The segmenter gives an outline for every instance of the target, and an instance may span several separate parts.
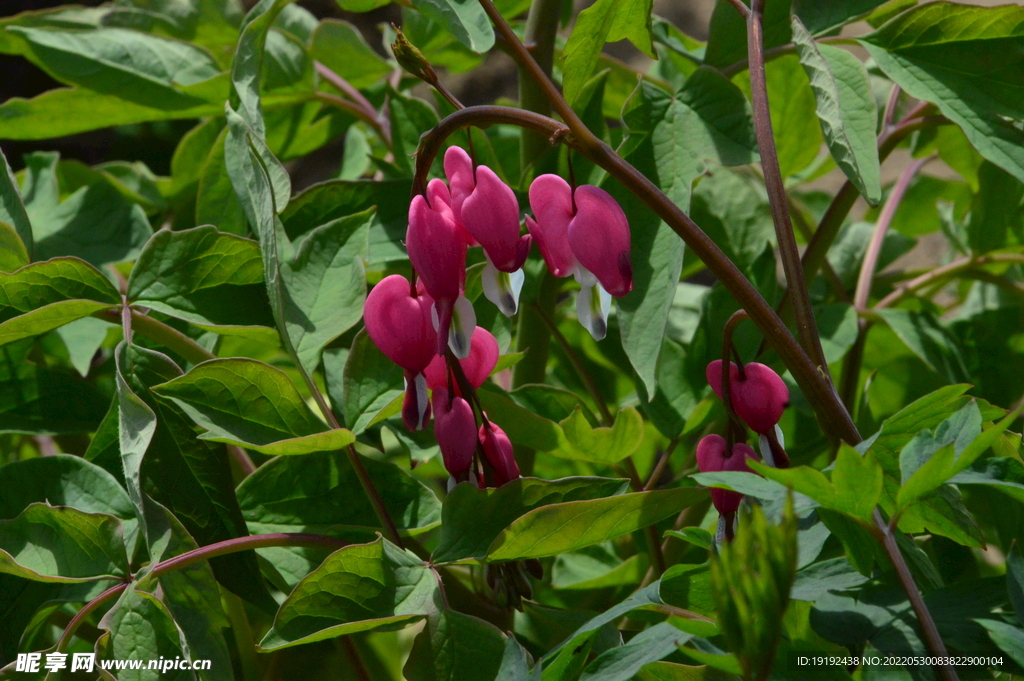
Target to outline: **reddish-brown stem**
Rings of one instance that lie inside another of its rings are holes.
[[[795,315],[797,337],[805,352],[827,377],[827,364],[822,351],[798,249],[789,212],[789,206],[776,150],[768,100],[764,58],[763,33],[763,16],[764,0],[753,0],[747,18],[748,54],[753,112],[762,168],[781,259]]]
[[[894,306],[917,291],[939,282],[948,277],[991,263],[1005,262],[1014,263],[1024,263],[1024,254],[1010,253],[995,253],[981,256],[969,256],[930,270],[896,288],[874,305],[873,309],[878,310]]]
[[[198,562],[205,561],[215,557],[252,549],[280,546],[300,546],[339,549],[350,544],[342,540],[322,535],[299,533],[270,533],[272,534],[253,535],[231,539],[204,546],[163,561],[154,566],[145,577],[155,577],[165,573],[181,569]],[[71,620],[59,640],[57,646],[58,653],[64,651],[76,631],[95,610],[124,591],[131,583],[126,581],[109,588],[84,606]]]
[[[877,221],[875,229],[864,256],[854,296],[854,305],[858,312],[862,312],[866,310],[875,273],[883,242],[893,218],[912,180],[922,167],[934,158],[934,155],[917,160],[905,168],[885,203]]]
[[[378,135],[388,148],[392,147],[392,142],[390,132],[376,115],[371,115],[359,106],[339,96],[326,92],[318,91],[313,95],[316,99],[348,113],[361,120],[371,127]]]
[[[679,443],[679,436],[671,440],[665,450],[661,455],[650,475],[647,482],[643,487],[643,491],[649,491],[653,489],[662,475],[665,467],[675,449]]]

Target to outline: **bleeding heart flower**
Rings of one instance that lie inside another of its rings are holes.
[[[364,320],[369,337],[385,356],[405,370],[406,392],[402,412],[404,424],[411,430],[418,430],[424,427],[429,418],[430,408],[424,371],[436,355],[436,334],[431,319],[431,298],[412,294],[409,281],[402,275],[391,275],[379,282],[368,295],[364,309]]]
[[[763,434],[773,430],[788,405],[789,399],[788,388],[776,372],[764,364],[753,362],[744,365],[744,378],[740,378],[739,367],[730,361],[730,395],[734,411],[755,432]],[[714,360],[706,367],[706,378],[717,395],[721,398],[722,360]]]
[[[497,488],[520,477],[519,468],[515,460],[513,447],[509,439],[503,430],[493,423],[489,423],[489,428],[482,424],[478,432],[478,437],[487,460],[494,470],[494,481]]]
[[[428,195],[433,197],[432,205],[421,195],[414,196],[410,206],[406,244],[410,261],[422,280],[426,291],[434,301],[438,322],[437,354],[444,354],[444,349],[449,339],[452,317],[456,302],[460,297],[465,277],[466,243],[457,226],[450,206],[444,199],[448,192],[442,181],[436,180],[428,184]],[[464,349],[468,352],[468,343]]]
[[[531,184],[529,191],[530,205],[535,217],[526,217],[527,228],[533,237],[550,272],[557,277],[568,277],[578,264],[569,246],[568,237],[568,226],[573,217],[572,191],[569,184],[559,176],[551,174],[544,174],[537,177]]]
[[[432,401],[435,420],[435,435],[442,454],[445,467],[452,476],[459,482],[466,480],[471,467],[477,444],[477,426],[472,408],[466,400],[459,396],[450,397],[446,388],[441,387],[434,390]]]
[[[703,472],[741,471],[752,472],[748,465],[748,460],[758,460],[752,448],[744,443],[734,443],[731,455],[727,455],[726,440],[716,433],[703,438],[698,444],[696,455],[699,470]],[[724,489],[710,488],[710,492],[713,504],[720,514],[735,513],[744,497],[740,493]]]
[[[475,184],[462,201],[456,216],[464,229],[482,246],[489,261],[499,271],[510,273],[520,269],[528,255],[532,239],[529,234],[520,236],[520,223],[518,202],[513,191],[489,168],[481,165],[475,169]],[[460,171],[455,177],[460,187],[459,194],[465,189],[460,185],[469,185],[464,180],[464,172]]]
[[[422,373],[436,355],[436,333],[431,322],[430,307],[432,301],[428,298],[412,295],[410,283],[404,276],[396,274],[387,277],[373,287],[367,297],[364,309],[364,319],[368,335],[381,352],[396,364],[412,374]]]
[[[475,388],[479,388],[490,375],[496,365],[499,354],[499,348],[496,340],[490,332],[480,327],[476,327],[472,335],[469,354],[467,358],[458,360],[470,384]],[[448,386],[447,373],[447,367],[444,357],[436,354],[425,370],[426,386],[432,390]],[[456,394],[461,394],[457,382],[452,382]]]
[[[611,195],[598,187],[584,185],[576,188],[574,195],[576,212],[568,226],[568,244],[577,261],[597,278],[605,290],[615,297],[622,297],[632,289],[632,269],[630,259],[630,234],[628,221],[623,210]]]

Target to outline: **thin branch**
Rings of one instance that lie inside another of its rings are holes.
[[[750,13],[750,9],[740,0],[728,0],[728,1],[744,19],[747,19]]]
[[[253,549],[280,546],[299,546],[338,549],[350,544],[339,539],[322,535],[299,533],[272,533],[261,535],[253,535],[231,539],[204,546],[171,558],[152,567],[146,577],[151,577],[181,569],[205,560],[227,554]],[[62,634],[57,645],[57,652],[63,652],[79,627],[84,623],[85,619],[103,604],[117,596],[129,586],[130,582],[125,581],[108,589],[86,604],[72,619]]]
[[[679,443],[680,438],[676,437],[671,440],[665,450],[660,457],[648,479],[647,483],[643,487],[643,491],[648,491],[653,490],[661,476],[668,461]]]
[[[764,50],[764,58],[765,62],[771,61],[779,57],[796,52],[796,45],[792,43],[778,46]],[[743,59],[719,70],[727,79],[748,68],[749,64],[749,59]],[[841,44],[854,45],[858,44],[856,40],[844,37],[835,36],[831,37],[819,38],[814,42],[828,44]]]
[[[890,561],[894,565],[900,582],[910,601],[916,615],[929,651],[932,655],[943,658],[947,657],[947,650],[910,571],[900,552],[893,533],[876,508],[873,515],[874,523],[882,535],[882,544]],[[942,681],[959,681],[955,668],[948,664],[933,665]]]
[[[1008,253],[990,254],[980,256],[969,256],[930,270],[896,288],[890,293],[875,304],[874,311],[894,306],[919,290],[940,282],[961,272],[978,268],[990,263],[1006,262],[1013,263],[1024,263],[1024,254]]]
[[[827,377],[827,364],[822,351],[807,287],[800,255],[796,242],[789,210],[789,205],[777,155],[768,100],[763,47],[763,0],[752,0],[751,10],[747,18],[748,40],[748,56],[750,67],[751,94],[756,131],[761,158],[761,162],[780,254],[795,314],[797,335],[801,345],[812,360]]]
[[[190,363],[195,364],[217,357],[191,338],[170,326],[154,318],[135,310],[131,310],[131,326],[133,331],[171,350]],[[115,324],[123,325],[122,313],[115,310],[103,310],[91,315],[97,318]]]
[[[583,365],[579,357],[561,332],[540,306],[535,303],[531,307],[542,320],[550,332],[556,339],[596,404],[600,412],[605,425],[611,427],[615,420],[605,400],[592,377]]]
[[[888,131],[894,125],[895,119],[895,113],[902,91],[899,85],[894,84],[883,115],[883,130]]]
[[[892,220],[911,182],[922,167],[936,157],[930,156],[918,160],[907,166],[901,174],[895,186],[886,201],[876,223],[875,229],[866,251],[858,279],[854,297],[854,305],[858,312],[862,312],[866,310],[881,248]]]
[[[369,115],[360,107],[339,96],[324,92],[318,91],[313,94],[316,99],[347,112],[371,126],[389,149],[392,145],[392,139],[389,130],[383,125],[382,120],[374,116]]]
[[[362,94],[359,90],[350,84],[347,80],[319,61],[314,61],[314,68],[319,75],[333,85],[340,91],[346,95],[360,108],[368,115],[376,117],[378,113],[375,108]]]

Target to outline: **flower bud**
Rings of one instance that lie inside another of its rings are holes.
[[[477,430],[475,418],[472,408],[466,400],[459,396],[450,397],[446,388],[441,387],[434,390],[432,402],[435,421],[435,435],[442,454],[444,464],[449,473],[458,481],[467,480],[477,445]]]
[[[734,412],[756,433],[764,434],[773,431],[789,402],[788,388],[776,372],[764,364],[753,362],[744,365],[744,375],[741,379],[738,366],[730,361],[730,396]],[[706,367],[706,377],[713,390],[721,398],[722,360],[715,360]]]
[[[514,449],[509,439],[502,429],[490,422],[489,426],[483,425],[479,428],[478,437],[488,462],[494,470],[494,479],[496,487],[500,487],[506,483],[519,478],[520,472],[514,456]]]
[[[577,261],[597,278],[605,290],[615,297],[622,297],[632,289],[632,269],[630,259],[630,234],[628,221],[623,210],[611,195],[599,188],[587,184],[576,188],[574,195],[576,212],[568,227],[568,244]]]
[[[703,438],[698,444],[696,455],[698,467],[701,472],[741,471],[752,472],[747,464],[748,459],[757,461],[757,457],[752,448],[744,443],[737,443],[733,445],[731,455],[727,453],[726,441],[720,435],[712,434]],[[743,498],[742,494],[733,491],[715,488],[710,488],[710,492],[713,504],[720,514],[724,515],[736,512]]]
[[[390,45],[397,62],[409,73],[429,83],[433,83],[437,81],[436,73],[429,62],[419,49],[414,46],[406,37],[400,28],[392,24],[396,34],[396,41]]]

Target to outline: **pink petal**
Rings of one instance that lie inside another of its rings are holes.
[[[467,379],[474,388],[479,388],[490,375],[496,365],[499,352],[497,341],[490,332],[483,328],[477,326],[472,335],[469,357],[459,360]],[[424,372],[428,388],[433,390],[442,387],[447,387],[447,369],[445,358],[436,354]],[[458,395],[458,386],[453,382],[453,385]]]
[[[445,173],[451,187],[452,198],[451,203],[457,223],[462,223],[461,210],[465,200],[475,188],[476,182],[472,160],[466,151],[460,147],[452,146],[445,152],[444,163]]]
[[[426,298],[410,296],[410,283],[403,275],[387,276],[370,291],[364,307],[364,319],[368,335],[385,356],[408,372],[418,374],[428,366],[436,352],[436,335],[430,317],[430,303]]]
[[[443,209],[439,211],[431,208],[423,197],[419,195],[413,198],[410,206],[406,245],[410,261],[422,279],[426,290],[435,301],[446,299],[453,301],[458,297],[465,274],[466,245],[453,220]]]
[[[476,186],[461,206],[461,218],[463,226],[483,248],[490,260],[500,271],[511,272],[521,267],[519,206],[513,191],[486,166],[479,166],[476,170]]]
[[[568,241],[573,254],[583,267],[595,275],[606,290],[615,297],[622,297],[632,289],[632,270],[629,259],[630,247],[630,234],[628,221],[623,210],[611,195],[599,188],[587,184],[577,188],[574,195],[577,211],[568,228]]]
[[[529,192],[530,205],[535,218],[526,217],[527,228],[537,244],[549,270],[555,277],[567,277],[577,263],[568,243],[568,226],[573,216],[571,188],[565,180],[556,175],[545,174],[536,178],[531,185]]]

